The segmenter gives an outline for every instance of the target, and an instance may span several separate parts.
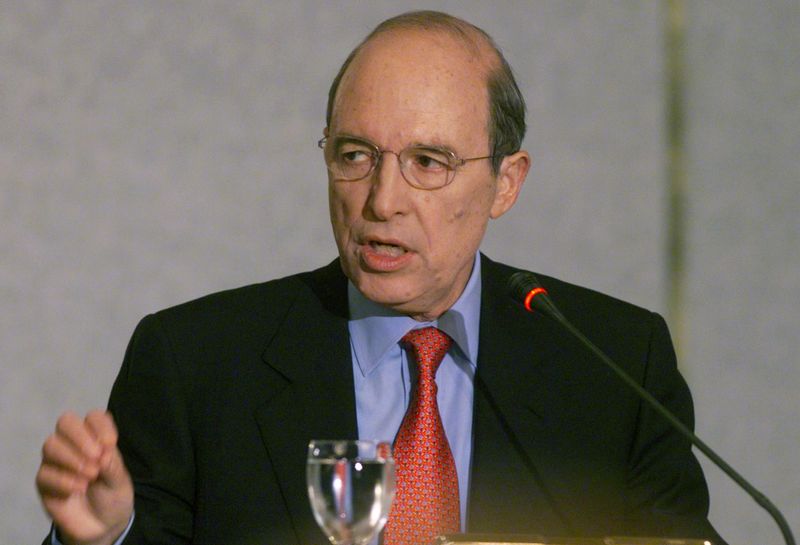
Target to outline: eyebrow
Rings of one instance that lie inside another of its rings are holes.
[[[438,139],[435,138],[433,142],[425,142],[415,141],[400,150],[397,150],[398,152],[408,148],[415,148],[413,147],[431,149],[453,154],[457,157],[460,155],[448,145],[437,143]],[[354,141],[366,143],[379,149],[383,149],[377,144],[367,138],[346,133],[341,133],[332,136],[334,142],[338,144],[343,141]]]

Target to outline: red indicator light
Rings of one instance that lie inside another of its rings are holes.
[[[527,295],[524,302],[524,306],[529,312],[533,312],[533,310],[530,305],[530,304],[535,297],[540,294],[548,294],[547,290],[541,287],[537,287],[530,291]]]

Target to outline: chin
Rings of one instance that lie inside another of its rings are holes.
[[[349,277],[358,290],[368,299],[374,302],[382,305],[402,312],[402,307],[407,304],[412,298],[412,292],[409,290],[407,282],[400,278],[390,278],[389,275],[382,275],[367,273],[360,271],[354,275]]]
[[[394,306],[402,303],[404,298],[401,295],[402,291],[391,286],[392,282],[383,279],[367,278],[361,278],[353,282],[363,295],[372,301],[387,306]]]

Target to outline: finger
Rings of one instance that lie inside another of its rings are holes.
[[[109,486],[113,488],[124,487],[131,487],[131,479],[119,449],[114,446],[105,449],[100,461],[100,468],[99,477]]]
[[[112,415],[108,411],[94,410],[88,413],[85,419],[86,424],[103,447],[115,446],[117,442],[118,434]]]
[[[86,416],[86,421],[103,445],[103,452],[99,461],[99,476],[109,487],[130,486],[130,477],[120,452],[116,445],[118,437],[118,433],[112,415],[106,411],[92,411]]]
[[[37,489],[43,499],[50,497],[58,497],[63,498],[75,493],[85,493],[88,486],[88,480],[72,471],[64,470],[56,466],[48,465],[42,465],[37,473],[36,480]]]
[[[72,444],[57,434],[53,434],[46,439],[42,449],[42,461],[43,465],[48,465],[55,466],[63,470],[78,473],[82,476],[88,479],[96,478],[99,471],[99,461],[93,461],[87,458],[79,451],[74,448]]]
[[[62,415],[58,420],[56,426],[56,434],[60,436],[74,447],[79,452],[84,456],[92,460],[98,460],[102,452],[100,443],[89,428],[80,417],[70,411]]]

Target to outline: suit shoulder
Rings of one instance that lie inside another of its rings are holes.
[[[530,271],[525,272],[533,272],[547,291],[551,299],[567,318],[580,327],[598,328],[631,329],[641,331],[642,327],[649,329],[656,322],[664,322],[659,315],[645,308],[590,288],[574,284],[554,277]],[[483,258],[482,265],[496,283],[500,279],[502,291],[506,292],[506,284],[513,273],[525,270]]]
[[[603,311],[634,315],[642,317],[652,314],[652,311],[616,297],[587,287],[578,285],[545,275],[538,275],[543,284],[548,290],[552,298],[560,304],[571,306],[575,306],[580,310],[585,312],[592,309],[596,312]]]
[[[298,279],[299,274],[282,278],[220,291],[208,294],[161,310],[154,314],[162,319],[169,321],[196,320],[201,317],[220,318],[225,315],[240,313],[249,313],[274,312],[290,304],[292,300],[296,297],[301,285]]]
[[[156,312],[153,316],[159,321],[172,329],[199,331],[213,330],[221,334],[229,328],[239,331],[251,324],[258,324],[259,330],[269,329],[271,325],[278,324],[296,301],[300,299],[326,303],[324,297],[329,293],[342,292],[346,281],[337,282],[336,273],[337,266],[331,264],[325,267],[263,282],[212,293]]]

